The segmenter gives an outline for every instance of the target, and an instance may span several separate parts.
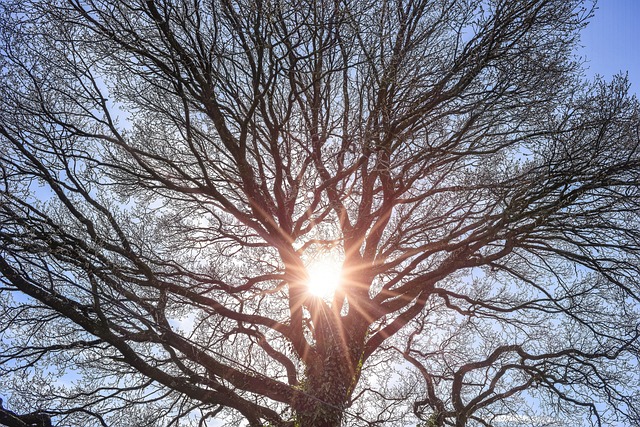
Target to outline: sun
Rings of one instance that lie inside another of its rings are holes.
[[[318,259],[311,262],[307,267],[308,278],[307,285],[309,292],[314,295],[324,298],[331,297],[342,280],[342,263],[337,260],[330,257]]]

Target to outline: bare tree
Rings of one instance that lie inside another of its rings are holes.
[[[3,408],[3,402],[0,398],[0,424],[10,427],[52,427],[51,417],[45,413],[38,412],[21,415],[9,410]]]
[[[0,201],[0,388],[16,413],[36,412],[56,425],[149,426],[167,425],[334,426],[402,426],[639,425],[640,275],[640,195],[639,110],[624,78],[585,84],[573,52],[592,5],[566,0],[121,0],[5,0],[1,6]],[[342,264],[341,282],[329,295],[315,295],[308,287],[310,264],[325,256]]]

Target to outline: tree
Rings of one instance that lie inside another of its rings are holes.
[[[0,424],[10,427],[51,427],[52,425],[50,416],[45,413],[35,412],[35,413],[20,415],[3,408],[3,402],[0,398]]]
[[[640,325],[640,198],[639,109],[623,77],[585,84],[573,50],[592,9],[577,1],[555,0],[277,0],[122,0],[3,1],[0,130],[1,386],[14,411],[51,416],[55,425],[178,425],[323,426],[610,425],[618,421],[638,425]],[[306,285],[311,263],[326,256],[342,263],[341,282],[331,295],[314,295]]]

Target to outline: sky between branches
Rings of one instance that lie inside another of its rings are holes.
[[[586,76],[590,79],[599,74],[609,81],[612,76],[621,72],[628,72],[632,92],[640,96],[640,24],[640,0],[599,0],[595,14],[590,23],[582,32],[581,43],[583,47],[578,53],[586,59]]]

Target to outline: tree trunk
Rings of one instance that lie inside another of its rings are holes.
[[[307,367],[307,377],[304,389],[306,396],[305,401],[298,406],[297,415],[298,425],[302,426],[325,427],[336,427],[341,425],[343,420],[343,413],[348,395],[348,391],[354,373],[345,357],[348,357],[337,343],[326,343],[321,346],[321,351],[313,364]]]
[[[341,425],[343,416],[343,411],[347,394],[347,389],[345,385],[345,378],[349,378],[347,372],[338,373],[343,369],[333,370],[326,370],[319,372],[322,366],[319,366],[309,370],[310,374],[305,390],[306,398],[303,404],[298,407],[297,416],[298,425],[303,426],[326,427],[336,427]]]
[[[318,414],[308,414],[299,414],[297,418],[297,422],[296,426],[305,427],[309,426],[314,427],[340,427],[342,424],[341,415],[335,418],[332,414],[327,414],[327,417],[320,416],[319,418]]]

